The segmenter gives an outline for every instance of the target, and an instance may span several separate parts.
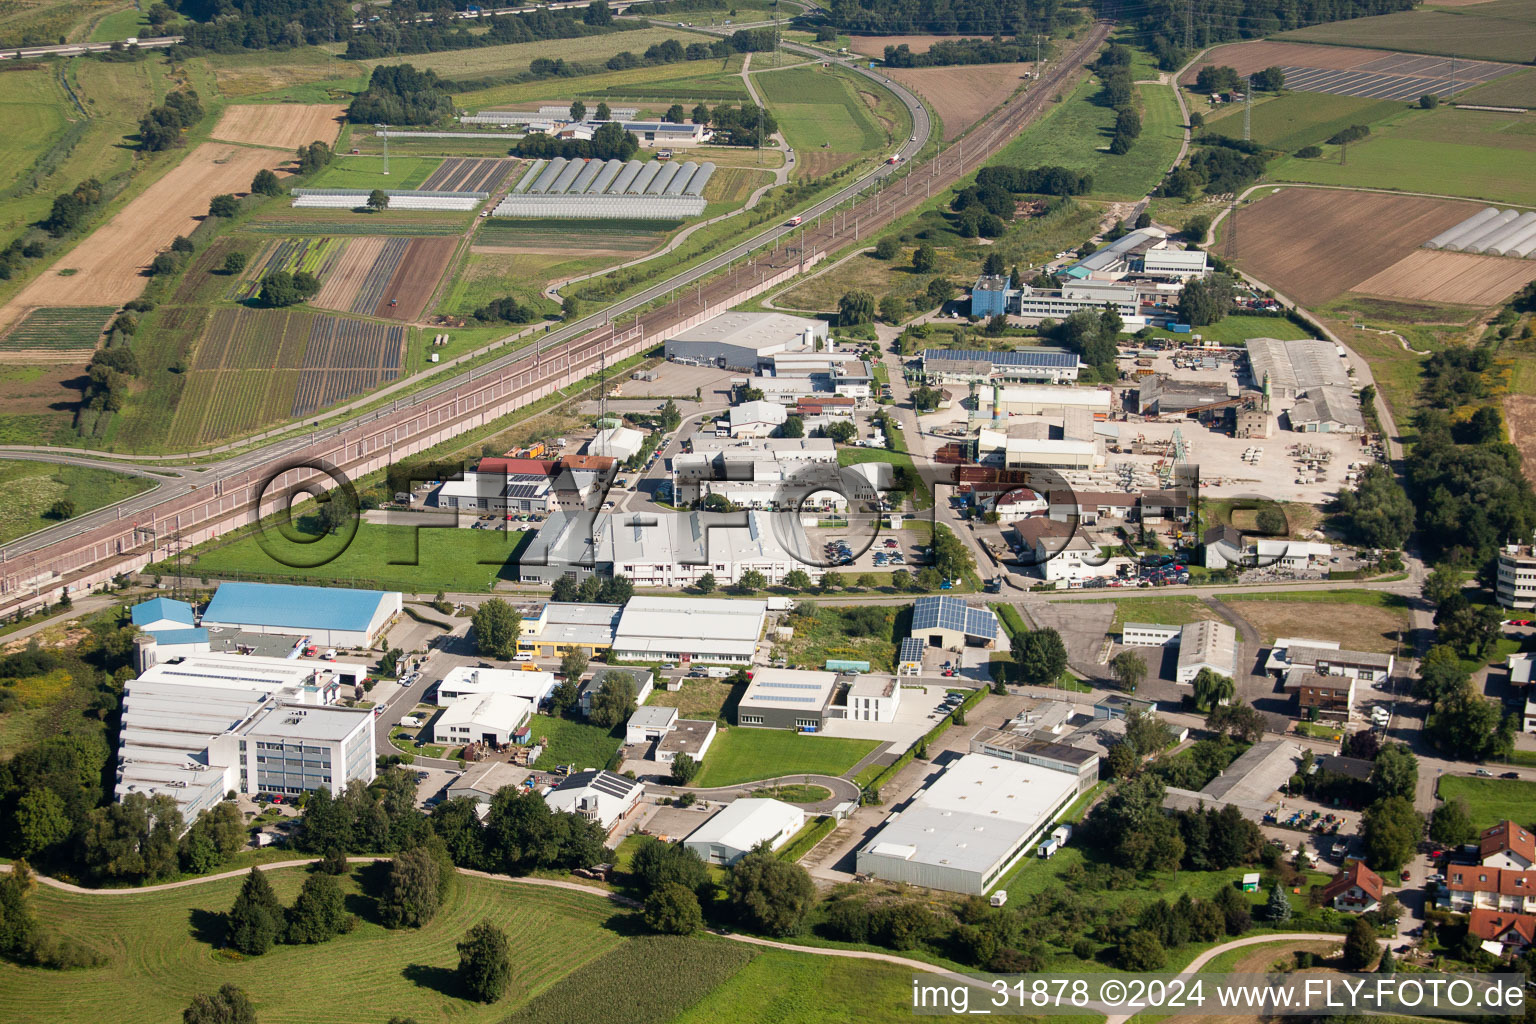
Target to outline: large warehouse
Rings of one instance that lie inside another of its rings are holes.
[[[627,604],[620,618],[611,654],[613,659],[643,662],[669,661],[677,663],[697,662],[750,665],[766,620],[767,602],[759,600],[711,599],[634,596]]]
[[[728,312],[682,332],[666,341],[664,350],[667,360],[754,373],[772,368],[774,355],[795,351],[814,351],[818,342],[824,345],[828,337],[827,321],[774,313]]]
[[[821,730],[838,687],[838,673],[827,671],[806,671],[772,668],[757,669],[738,705],[737,722],[739,726],[776,729],[790,729],[800,732],[817,732]]]
[[[1076,354],[1062,350],[1036,348],[1010,351],[966,350],[924,350],[921,359],[923,375],[928,384],[1009,382],[1038,383],[1069,383],[1077,381],[1080,363]]]
[[[333,647],[368,648],[402,611],[401,593],[281,584],[232,582],[221,584],[202,615],[202,628],[240,630],[254,633],[306,635],[314,645]]]
[[[1246,346],[1253,386],[1270,394],[1275,402],[1288,406],[1304,392],[1315,388],[1332,387],[1349,389],[1350,380],[1340,347],[1331,342],[1311,339],[1295,340],[1279,340],[1271,338],[1248,339]]]
[[[879,878],[949,891],[981,895],[989,891],[1016,862],[1049,833],[1058,815],[1077,795],[1077,777],[1033,764],[970,753],[951,762],[939,777],[918,793],[899,815],[892,816],[856,854],[857,871]]]
[[[684,845],[708,864],[732,865],[761,843],[767,843],[770,850],[776,850],[789,841],[805,824],[805,813],[801,808],[777,800],[765,798],[740,798],[728,804],[685,838]]]
[[[924,641],[928,646],[951,649],[969,645],[987,647],[994,645],[999,633],[999,625],[996,615],[988,608],[971,608],[963,598],[944,596],[918,597],[914,603],[909,635]]]

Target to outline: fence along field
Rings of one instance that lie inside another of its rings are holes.
[[[9,331],[0,337],[0,362],[82,362],[97,344],[106,325],[116,311],[115,307],[49,307],[32,309]]]
[[[403,362],[407,328],[295,310],[219,309],[197,345],[196,355],[170,427],[168,441],[171,445],[192,445],[212,442],[288,420],[361,393],[398,376]]]
[[[302,146],[318,140],[332,145],[340,134],[346,107],[334,104],[235,104],[227,108],[212,133],[212,137],[220,140],[276,148],[291,152]]]
[[[0,312],[0,326],[14,322],[26,308],[41,306],[99,306],[106,302],[121,303],[139,296],[145,283],[144,271],[157,253],[167,248],[177,235],[190,235],[207,212],[210,199],[218,193],[245,193],[258,169],[278,169],[289,157],[276,151],[217,143],[200,144],[177,165],[20,291]]]

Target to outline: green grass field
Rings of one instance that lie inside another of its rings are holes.
[[[841,775],[877,746],[876,741],[799,734],[786,730],[772,730],[735,727],[722,730],[706,753],[702,770],[693,785],[701,787],[718,787],[786,775],[805,774]]]
[[[294,568],[283,564],[264,551],[255,536],[249,534],[225,546],[197,553],[192,572],[200,576],[232,572],[269,576],[275,579],[303,578],[317,584],[375,586],[429,594],[442,590],[487,590],[492,579],[517,580],[515,556],[533,533],[459,529],[421,529],[361,522],[350,545],[316,569]],[[313,562],[340,549],[344,535],[331,536],[314,544],[288,544],[269,529],[275,551],[288,561]]]
[[[53,524],[55,520],[43,516],[56,501],[67,500],[74,504],[77,516],[144,491],[153,485],[152,479],[81,466],[55,465],[39,462],[9,460],[0,462],[0,487],[7,497],[0,509],[0,543]]]
[[[1279,34],[1275,39],[1367,47],[1521,63],[1529,62],[1536,51],[1536,10],[1525,0],[1497,0],[1455,8],[1426,8],[1318,25]]]
[[[304,186],[311,188],[378,188],[394,190],[414,189],[424,182],[441,163],[438,158],[390,156],[389,174],[385,176],[382,156],[339,155],[334,162]]]
[[[1536,70],[1525,70],[1501,77],[1484,85],[1457,95],[1458,102],[1469,104],[1482,104],[1500,106],[1536,107]]]
[[[1473,825],[1480,830],[1506,820],[1512,820],[1529,829],[1536,821],[1536,783],[1514,780],[1469,777],[1462,775],[1447,775],[1440,778],[1438,785],[1438,794],[1442,800],[1462,799],[1467,803]]]
[[[552,49],[569,64],[601,64],[622,50],[641,55],[649,46],[674,38],[684,45],[694,42],[708,42],[714,37],[674,27],[647,27],[592,36],[555,40],[544,40],[411,55],[411,63],[419,69],[430,69],[449,81],[470,80],[487,75],[502,75],[527,70],[529,63],[537,58],[552,56]],[[399,63],[398,56],[360,62],[359,66],[371,70],[376,66]]]
[[[1338,147],[1324,146],[1324,156],[1317,159],[1280,158],[1270,165],[1269,176],[1278,180],[1427,192],[1500,202],[1513,202],[1536,205],[1536,177],[1528,173],[1536,150],[1536,127],[1521,115],[1442,108],[1432,111],[1407,110],[1372,127],[1372,136],[1349,147],[1347,163],[1340,165]]]
[[[9,141],[5,147],[0,147],[0,189],[9,189],[25,174],[66,128],[66,98],[51,68],[40,67],[35,69],[8,72],[4,77],[5,89],[0,91],[0,130]]]
[[[515,1006],[546,990],[572,971],[620,947],[626,940],[604,925],[614,913],[607,901],[580,893],[460,876],[434,921],[423,929],[386,930],[371,920],[373,902],[351,878],[343,879],[350,910],[363,918],[358,928],[323,947],[279,946],[257,959],[223,953],[213,945],[223,934],[223,918],[241,883],[240,877],[166,891],[110,897],[67,894],[39,885],[32,896],[33,913],[41,920],[108,957],[106,966],[66,972],[0,966],[0,1019],[47,1024],[93,1019],[123,1024],[159,1024],[177,1018],[193,996],[232,982],[249,993],[264,1024],[354,1024],[408,1014],[424,1024],[496,1024]],[[506,1000],[488,1005],[461,998],[452,974],[459,958],[454,947],[473,923],[490,920],[516,936],[512,989]],[[298,868],[269,872],[273,887],[284,902],[291,902],[307,874]],[[318,954],[339,968],[312,972]],[[294,983],[300,973],[311,976],[306,984]]]
[[[892,135],[876,122],[848,78],[844,74],[825,71],[816,66],[756,75],[754,81],[765,102],[773,112],[786,139],[810,166],[819,166],[827,161],[823,153],[853,156],[877,156]]]
[[[814,956],[770,950],[757,957],[688,1012],[675,1019],[677,1024],[716,1024],[727,1021],[744,1024],[900,1024],[912,1020],[911,971],[876,961]]]
[[[1183,129],[1172,89],[1157,85],[1137,86],[1142,103],[1143,131],[1128,153],[1117,157],[1107,152],[1116,112],[1092,101],[1101,90],[1097,80],[1087,79],[1059,104],[1052,105],[1046,117],[1021,133],[993,159],[990,163],[1034,167],[1045,163],[1093,173],[1094,182],[1093,197],[1108,199],[1141,199],[1156,185],[1178,151]]]
[[[1205,340],[1218,342],[1225,345],[1244,345],[1248,339],[1258,337],[1269,337],[1283,340],[1304,339],[1312,336],[1286,318],[1245,315],[1229,315],[1216,323],[1201,327],[1198,332]],[[1189,335],[1177,335],[1155,328],[1153,333],[1158,337],[1181,338],[1187,340]]]
[[[149,33],[147,22],[142,12],[135,6],[130,7],[108,15],[97,22],[90,34],[90,41],[110,42],[135,37],[140,37],[159,33]]]
[[[1178,596],[1157,596],[1141,598],[1119,598],[1085,602],[1090,604],[1110,603],[1115,605],[1115,614],[1110,631],[1119,631],[1127,621],[1179,625],[1205,620],[1221,621],[1219,615],[1197,597],[1182,595]]]
[[[540,714],[533,717],[530,724],[533,734],[546,748],[536,765],[541,768],[550,769],[561,764],[571,765],[578,769],[605,768],[620,745],[622,737],[609,730],[588,723]]]
[[[739,74],[742,62],[740,54],[721,59],[646,67],[569,78],[551,78],[506,85],[498,85],[456,94],[454,103],[468,110],[485,110],[538,101],[567,102],[574,98],[622,97],[627,91],[664,92],[679,99],[702,98],[691,83],[697,82],[697,89],[711,91],[729,86],[728,82],[715,81],[715,76]],[[747,93],[738,76],[735,80],[740,89],[732,95],[744,97]]]
[[[1266,146],[1289,153],[1308,145],[1319,144],[1342,129],[1355,124],[1371,124],[1404,110],[1402,102],[1307,92],[1288,92],[1254,104],[1251,115],[1251,137]],[[1243,112],[1241,105],[1225,105],[1217,116],[1207,115],[1207,126],[1210,131],[1240,137]]]

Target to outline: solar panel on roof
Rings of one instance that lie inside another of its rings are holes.
[[[1078,357],[1073,353],[1049,351],[997,351],[975,350],[924,350],[923,357],[927,360],[986,361],[995,365],[1057,367],[1076,367]]]
[[[511,498],[525,499],[534,497],[538,495],[539,489],[533,485],[523,484],[515,484],[507,486],[507,496]]]
[[[801,683],[774,681],[761,683],[762,687],[821,690],[820,684],[810,683]]]

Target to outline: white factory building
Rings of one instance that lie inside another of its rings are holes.
[[[895,721],[902,695],[899,680],[892,676],[860,674],[849,687],[847,698],[847,719],[857,721],[889,723]]]
[[[510,744],[518,730],[530,720],[535,705],[527,699],[497,692],[466,694],[450,701],[431,723],[433,741],[438,744],[456,747],[471,743],[483,743],[498,747]]]
[[[1038,842],[1048,837],[1058,815],[1077,797],[1077,776],[1029,763],[969,753],[951,762],[937,779],[918,792],[903,811],[891,817],[856,854],[857,871],[885,880],[902,882],[942,890],[980,895],[988,892]]]
[[[788,413],[783,403],[764,400],[746,402],[729,410],[730,433],[732,438],[769,438],[787,421]]]
[[[1102,467],[1105,462],[1104,444],[1102,438],[1086,439],[1050,438],[1043,422],[1013,424],[1003,429],[984,427],[978,432],[977,449],[978,457],[982,462],[1012,469],[1043,467],[1090,470]]]
[[[768,602],[756,600],[676,598],[656,596],[635,596],[629,600],[621,617],[614,642],[613,657],[622,660],[649,662],[659,661],[749,665],[764,630]]]
[[[461,479],[444,481],[434,492],[435,503],[439,508],[473,512],[547,513],[555,505],[554,483],[547,475],[465,472]]]
[[[641,782],[603,770],[585,770],[571,775],[544,796],[546,804],[553,810],[572,814],[597,823],[607,832],[611,833],[617,824],[634,810],[645,792]]]
[[[738,443],[729,449],[695,444],[695,450],[672,458],[672,489],[674,504],[686,506],[718,493],[740,508],[843,509],[850,500],[875,500],[882,486],[888,489],[890,483],[876,468],[886,464],[872,463],[843,468],[837,467],[834,443],[828,439],[780,439]],[[805,446],[782,444],[785,440],[804,441]]]
[[[755,373],[771,368],[773,357],[784,352],[811,351],[827,344],[829,324],[825,321],[776,313],[728,312],[696,326],[689,328],[666,340],[664,350],[666,358],[671,361]]]
[[[1202,669],[1207,668],[1220,675],[1235,679],[1237,672],[1237,642],[1235,629],[1226,623],[1205,620],[1184,625],[1181,629],[1175,681],[1182,684],[1191,684]]]
[[[559,510],[548,517],[518,563],[523,582],[552,582],[562,576],[623,575],[641,587],[679,588],[693,584],[708,573],[721,585],[734,583],[748,570],[760,571],[770,584],[779,584],[788,573],[799,568],[818,579],[821,571],[813,562],[809,542],[798,517],[749,511],[744,524],[734,513],[684,512],[569,513]]]
[[[770,850],[778,850],[803,828],[806,820],[804,811],[798,807],[775,799],[757,798],[740,798],[726,805],[684,839],[684,846],[698,855],[707,864],[729,866],[765,842]]]
[[[553,672],[508,670],[460,665],[450,670],[437,684],[438,702],[444,704],[464,696],[500,694],[527,700],[536,708],[549,699],[556,686]]]
[[[291,796],[323,786],[338,794],[350,780],[372,781],[376,769],[372,711],[335,706],[340,693],[367,675],[367,666],[344,663],[321,663],[231,654],[202,654],[152,666],[124,685],[114,796],[119,800],[131,793],[166,794],[175,798],[188,822],[233,791],[246,794],[271,793]]]
[[[1270,395],[1278,410],[1288,408],[1306,391],[1323,388],[1341,388],[1348,392],[1351,384],[1343,349],[1332,342],[1313,339],[1280,340],[1271,338],[1255,338],[1247,340],[1246,347],[1250,375],[1254,388]]]
[[[590,456],[610,457],[622,462],[631,458],[641,451],[644,441],[644,436],[639,430],[620,426],[600,430],[586,446],[585,453]]]

